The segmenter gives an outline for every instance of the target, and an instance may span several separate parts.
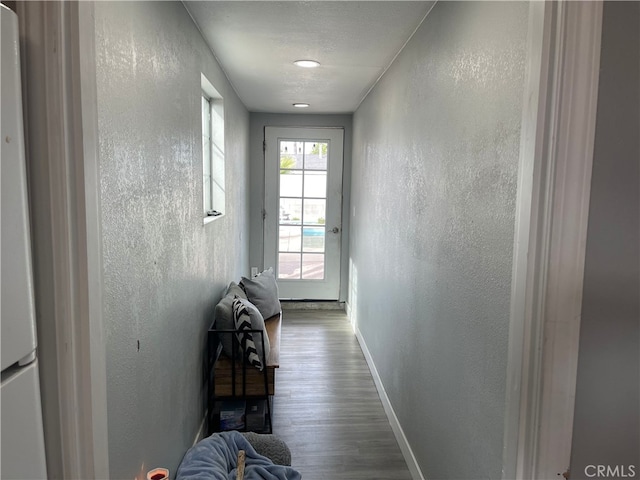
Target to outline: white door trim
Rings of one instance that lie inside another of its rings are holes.
[[[23,58],[23,90],[26,94],[25,125],[35,251],[34,266],[40,277],[36,283],[36,304],[42,365],[41,376],[48,472],[51,478],[109,478],[107,419],[105,341],[102,320],[102,252],[100,218],[100,188],[98,168],[98,149],[94,6],[92,2],[18,2]]]
[[[584,266],[599,75],[602,1],[586,2],[559,1],[555,2],[530,2],[528,56],[522,129],[514,252],[503,466],[503,479],[555,479],[568,474],[571,451]]]

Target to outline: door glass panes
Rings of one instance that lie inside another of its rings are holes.
[[[280,175],[280,197],[302,197],[303,179],[302,171],[290,170],[283,170]]]
[[[320,142],[305,142],[305,147],[304,170],[318,170],[327,171],[327,163],[328,143]]]
[[[304,172],[304,196],[307,197],[326,198],[326,182],[327,176],[326,172],[314,171]]]
[[[302,244],[302,248],[303,252],[324,252],[325,231],[324,227],[304,227],[303,231]]]
[[[320,280],[324,278],[324,254],[302,254],[302,279],[313,280]]]
[[[325,275],[325,239],[327,163],[329,142],[279,140],[280,169],[279,202],[280,206],[278,234],[278,278],[297,280],[323,280]]]
[[[303,169],[304,154],[303,153],[303,142],[285,141],[280,141],[280,161],[281,173],[283,173],[287,170],[295,169],[299,170]]]
[[[301,248],[301,227],[297,226],[294,227],[290,226],[279,226],[280,251],[285,252],[300,252]]]
[[[305,199],[304,208],[303,221],[305,225],[325,225],[326,199]]]
[[[278,278],[285,279],[300,279],[301,261],[300,253],[284,253],[280,252],[278,255]]]
[[[282,225],[294,224],[298,225],[302,223],[302,198],[280,198],[280,204],[279,223]]]

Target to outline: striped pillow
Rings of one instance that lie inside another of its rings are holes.
[[[249,303],[235,295],[233,302],[233,314],[237,338],[240,345],[240,351],[244,353],[245,360],[251,365],[262,371],[263,365],[260,353],[257,348],[250,330],[255,328],[252,324],[251,317],[249,309],[245,303]],[[262,351],[262,344],[259,349]],[[266,351],[263,357],[266,358]]]

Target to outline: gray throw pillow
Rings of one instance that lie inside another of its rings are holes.
[[[215,330],[234,330],[235,326],[232,306],[233,304],[234,295],[230,294],[222,298],[216,306],[214,312]],[[218,336],[222,344],[224,353],[230,357],[232,356],[232,351],[233,333],[220,333]]]
[[[241,285],[246,293],[248,300],[256,306],[265,320],[275,315],[280,313],[281,309],[278,293],[278,289],[273,270],[269,268],[251,279],[243,277],[241,281]]]
[[[247,299],[247,296],[245,292],[238,284],[234,282],[230,282],[230,283],[226,291],[225,296],[229,295],[233,296],[232,297],[236,295],[240,297],[240,298]]]
[[[246,357],[249,363],[262,370],[262,365],[266,364],[266,360],[270,352],[270,344],[268,336],[266,334],[264,320],[258,309],[252,303],[245,299],[236,296],[233,301],[233,311],[235,327],[238,332],[237,337],[242,350],[247,353]],[[252,330],[260,330],[262,333],[243,332],[243,330]]]

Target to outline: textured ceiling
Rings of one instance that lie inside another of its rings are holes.
[[[434,2],[376,1],[184,1],[185,5],[218,59],[244,104],[250,111],[278,113],[348,113],[353,112],[418,26]],[[322,63],[319,68],[305,69],[292,65],[296,59],[314,59]],[[312,105],[306,109],[297,109],[291,105],[296,102],[304,102]]]

